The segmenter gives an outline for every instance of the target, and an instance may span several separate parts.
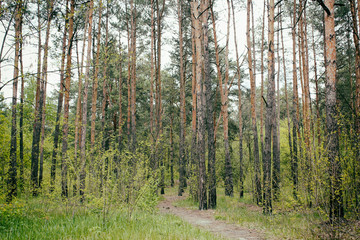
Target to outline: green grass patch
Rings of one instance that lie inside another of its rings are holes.
[[[92,208],[80,205],[74,206],[60,202],[51,202],[43,200],[40,196],[26,201],[16,200],[12,205],[0,204],[0,239],[214,239],[213,235],[209,233],[193,227],[179,218],[172,215],[167,215],[159,214],[155,211],[142,211],[138,209],[134,211],[130,218],[126,206],[112,206],[105,218],[101,209]]]

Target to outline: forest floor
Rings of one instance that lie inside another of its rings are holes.
[[[222,220],[215,220],[215,210],[208,210],[204,211],[192,209],[181,207],[176,204],[178,201],[185,200],[187,196],[178,196],[170,193],[163,195],[164,199],[158,205],[160,213],[167,214],[172,214],[177,216],[194,226],[207,231],[219,237],[227,239],[239,239],[243,240],[250,239],[264,239],[264,236],[259,232],[255,230],[242,227],[238,225],[229,223]]]

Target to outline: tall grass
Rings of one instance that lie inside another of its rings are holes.
[[[101,209],[93,208],[86,206],[74,206],[60,202],[47,202],[40,198],[25,200],[17,200],[12,205],[0,204],[0,239],[106,239],[215,239],[215,237],[209,233],[193,227],[189,224],[174,216],[159,214],[155,211],[144,211],[137,209],[129,216],[125,205],[113,206],[104,222]]]

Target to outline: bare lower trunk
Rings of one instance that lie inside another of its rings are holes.
[[[82,112],[81,133],[80,146],[80,172],[79,176],[80,180],[80,197],[81,195],[80,201],[83,202],[85,198],[85,188],[86,170],[85,172],[86,166],[86,139],[87,117],[87,112],[88,106],[87,108],[88,96],[88,88],[90,76],[91,55],[92,39],[92,33],[93,11],[93,4],[95,3],[91,0],[88,7],[88,29],[87,50],[87,54],[86,67],[84,79],[85,80],[84,85],[83,93]]]
[[[330,201],[329,218],[332,223],[337,222],[344,217],[344,212],[342,199],[341,178],[341,169],[339,151],[338,126],[336,118],[337,118],[336,101],[336,44],[335,33],[334,0],[326,0],[325,5],[330,9],[330,15],[325,14],[325,35],[326,57],[326,113],[327,137],[327,145],[329,165],[330,185]]]
[[[63,38],[62,43],[61,68],[60,66],[60,83],[58,101],[56,117],[56,123],[54,133],[53,149],[52,156],[52,160],[50,174],[51,175],[50,182],[50,191],[51,193],[54,189],[56,174],[56,166],[59,141],[60,129],[60,121],[63,102],[64,79],[65,59],[66,51],[67,47],[66,43],[67,33],[67,27],[68,17],[67,19],[68,11],[66,14],[66,22],[65,22]],[[66,5],[67,7],[68,5],[68,0],[67,0]]]
[[[268,41],[269,45],[268,54],[268,75],[269,77],[268,84],[266,113],[265,126],[265,138],[264,161],[264,187],[263,210],[265,214],[272,214],[272,198],[271,194],[272,190],[271,183],[271,141],[272,131],[276,133],[276,129],[273,125],[273,120],[276,114],[275,101],[275,70],[274,47],[274,0],[270,0],[269,3],[268,31]],[[276,145],[276,140],[275,142],[273,138],[273,145]]]
[[[15,15],[15,55],[14,62],[13,85],[12,108],[11,134],[10,157],[8,175],[8,189],[6,201],[11,202],[13,198],[17,195],[17,137],[17,126],[16,117],[17,97],[17,93],[19,70],[19,61],[20,39],[20,29],[21,19],[22,11],[21,13],[22,5],[22,1],[20,0],[16,6]]]
[[[231,0],[231,3],[233,18],[234,41],[235,45],[236,58],[238,82],[238,107],[239,129],[239,181],[240,183],[239,188],[239,192],[240,198],[242,198],[244,194],[244,174],[243,153],[243,132],[242,130],[243,126],[242,119],[242,115],[241,86],[241,76],[239,60],[237,41],[236,30],[236,25],[234,9],[233,0]]]
[[[68,197],[68,183],[67,179],[68,169],[68,156],[67,152],[68,148],[68,133],[69,127],[68,123],[69,117],[69,104],[70,100],[69,93],[70,95],[71,72],[71,56],[72,50],[73,30],[74,20],[75,4],[75,0],[71,0],[71,6],[69,24],[69,31],[67,61],[66,71],[65,88],[64,112],[63,126],[62,151],[61,175],[62,197]]]

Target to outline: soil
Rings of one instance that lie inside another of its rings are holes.
[[[165,200],[161,201],[158,206],[160,213],[167,214],[172,214],[177,216],[181,218],[185,221],[197,227],[212,233],[217,236],[222,237],[226,239],[233,239],[250,240],[257,239],[255,240],[265,239],[262,234],[254,230],[248,229],[235,224],[233,224],[220,220],[215,220],[214,216],[215,214],[215,210],[195,210],[177,206],[173,204],[176,201],[185,199],[185,196],[164,195]]]

